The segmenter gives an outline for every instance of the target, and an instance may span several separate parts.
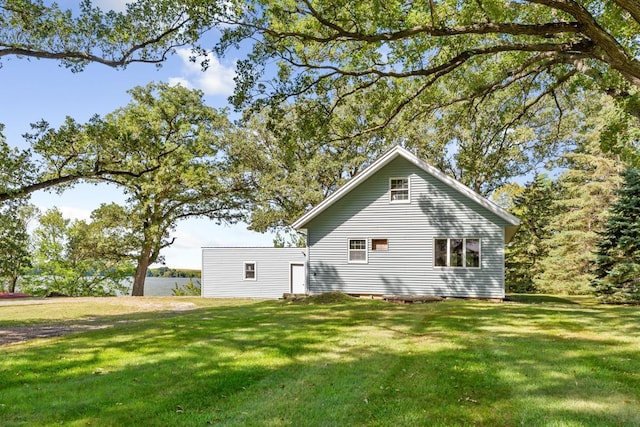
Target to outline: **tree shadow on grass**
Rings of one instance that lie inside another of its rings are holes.
[[[181,313],[145,314],[132,318],[109,317],[115,326],[109,329],[78,333],[46,342],[40,341],[7,351],[0,372],[0,415],[6,425],[33,424],[45,419],[46,424],[173,425],[473,425],[637,425],[640,421],[640,352],[637,339],[625,343],[623,323],[640,323],[638,310],[601,310],[568,306],[513,305],[458,301],[429,305],[397,306],[374,301],[356,301],[322,305],[289,305],[277,302],[261,302],[245,306],[206,308]]]
[[[513,302],[529,304],[543,304],[547,303],[560,304],[567,304],[572,305],[581,304],[575,299],[567,298],[550,295],[532,294],[510,294],[504,299],[508,302]]]

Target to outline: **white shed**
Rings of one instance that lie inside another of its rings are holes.
[[[242,247],[208,247],[203,249],[202,256],[202,273],[201,288],[203,297],[228,298],[244,297],[251,298],[281,298],[285,293],[306,294],[306,248]]]

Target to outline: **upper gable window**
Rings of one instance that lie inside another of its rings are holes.
[[[403,178],[391,178],[389,186],[390,190],[390,203],[410,203],[410,186],[409,177]]]

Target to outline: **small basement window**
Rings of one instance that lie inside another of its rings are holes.
[[[390,203],[410,203],[410,190],[409,177],[403,178],[391,178],[389,187],[390,189]]]
[[[372,239],[371,244],[371,250],[374,251],[388,251],[388,239]]]
[[[244,280],[256,280],[257,277],[256,272],[256,263],[254,262],[244,262],[244,277],[243,275]]]
[[[350,239],[348,248],[348,263],[367,263],[367,241],[363,239]]]

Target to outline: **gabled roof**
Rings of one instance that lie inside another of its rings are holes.
[[[400,146],[396,146],[388,151],[357,175],[323,201],[293,223],[292,227],[296,229],[304,228],[305,225],[347,194],[382,168],[396,158],[401,157],[420,168],[429,174],[506,221],[508,225],[505,228],[505,243],[509,242],[521,224],[520,220],[502,208],[478,194],[463,184],[445,174],[436,168],[419,159],[413,154]]]

